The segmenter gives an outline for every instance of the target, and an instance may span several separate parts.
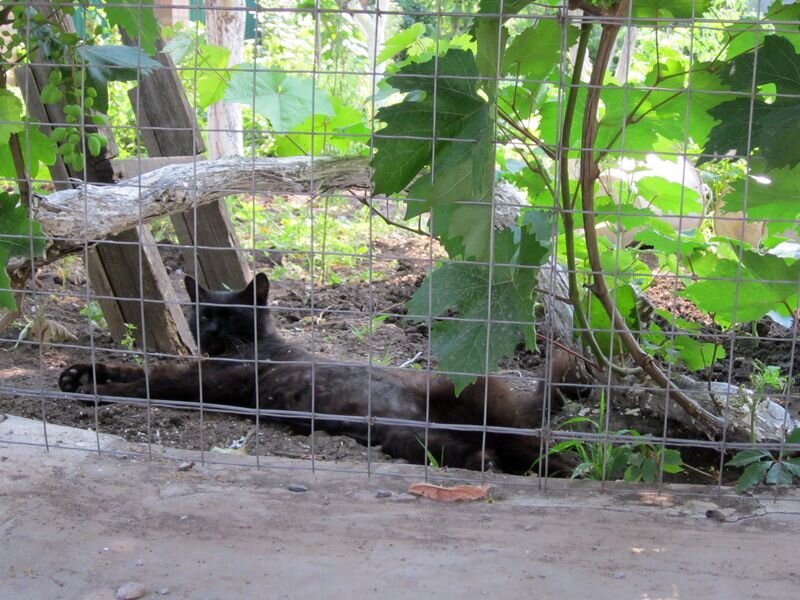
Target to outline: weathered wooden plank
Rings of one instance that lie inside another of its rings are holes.
[[[153,218],[184,211],[221,199],[228,195],[253,193],[272,196],[289,195],[308,195],[352,188],[370,189],[370,171],[367,158],[358,157],[337,159],[292,157],[291,158],[225,159],[167,166],[112,186],[85,185],[78,189],[59,191],[42,200],[34,210],[34,215],[54,244],[65,250],[72,246],[80,249],[86,241],[92,243],[134,227]]]
[[[203,140],[198,131],[195,116],[186,96],[171,58],[162,52],[154,57],[166,67],[155,71],[128,93],[136,116],[143,142],[151,157],[163,157],[199,154],[205,150]],[[224,204],[218,202],[204,206],[195,207],[189,212],[171,216],[187,267],[203,286],[210,289],[244,288],[251,277],[245,254],[238,249],[239,245]],[[170,94],[164,94],[165,89],[176,90]]]
[[[133,324],[136,328],[134,332],[138,347],[156,348],[162,351],[179,353],[194,352],[195,346],[192,335],[158,251],[155,240],[147,227],[143,226],[125,231],[112,237],[106,242],[92,250],[93,258],[88,265],[89,278],[105,316],[114,340],[121,340],[128,332],[125,323]]]

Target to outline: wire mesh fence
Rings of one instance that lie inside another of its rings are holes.
[[[4,137],[0,251],[9,278],[0,278],[0,411],[42,420],[45,447],[64,447],[47,436],[48,424],[80,425],[101,433],[119,433],[147,456],[162,445],[201,451],[203,460],[286,468],[285,456],[306,459],[289,467],[389,473],[397,460],[422,464],[433,479],[446,468],[467,468],[486,481],[497,471],[539,476],[520,483],[546,487],[548,477],[705,484],[716,493],[792,486],[800,475],[796,353],[800,254],[796,178],[800,8],[780,2],[696,0],[669,7],[643,2],[309,2],[148,3],[106,1],[93,4],[10,2],[0,11],[3,45],[0,134]]]

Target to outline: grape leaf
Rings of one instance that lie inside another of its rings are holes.
[[[731,190],[724,198],[726,212],[746,211],[749,220],[762,219],[773,221],[796,219],[800,213],[800,205],[797,200],[800,195],[800,167],[786,167],[770,170],[767,176],[767,165],[763,159],[751,159],[750,164],[751,175],[745,180],[737,180],[731,184]]]
[[[417,92],[398,104],[381,108],[376,117],[387,125],[375,133],[374,142],[377,151],[373,161],[375,194],[389,194],[401,192],[422,169],[433,160],[434,148],[433,139],[437,140],[435,150],[438,161],[444,151],[455,142],[464,142],[464,146],[475,141],[477,136],[489,126],[487,102],[477,94],[478,71],[471,51],[449,50],[444,56],[420,64],[412,63],[388,78],[388,83],[400,91]]]
[[[77,53],[86,63],[87,67],[88,83],[95,88],[97,95],[94,102],[94,108],[102,113],[108,113],[108,81],[134,81],[148,75],[155,69],[162,68],[162,64],[150,58],[138,48],[126,46],[88,46],[78,46]]]
[[[439,368],[449,373],[458,393],[481,374],[485,373],[488,359],[488,369],[493,369],[501,358],[512,354],[521,337],[529,348],[535,348],[536,341],[531,292],[536,282],[536,270],[530,267],[541,262],[547,255],[547,248],[538,236],[550,230],[541,226],[540,217],[533,215],[526,219],[524,227],[512,227],[498,233],[496,239],[496,255],[498,263],[507,265],[495,267],[490,273],[489,267],[472,263],[450,262],[442,264],[430,274],[407,304],[409,317],[423,319],[428,315],[443,316],[454,310],[458,315],[457,319],[438,320],[432,325],[431,336],[432,349],[440,361]],[[491,325],[486,324],[491,315]]]
[[[724,347],[710,343],[701,343],[694,338],[684,335],[679,335],[674,338],[672,345],[677,351],[679,356],[686,366],[691,371],[698,371],[709,367],[716,361],[726,358],[726,354]]]
[[[230,72],[227,68],[230,55],[230,49],[212,45],[202,44],[197,49],[197,65],[200,70],[198,74],[196,83],[197,103],[199,108],[204,109],[223,98],[230,79]]]
[[[576,42],[578,35],[578,28],[553,18],[549,19],[542,18],[533,26],[526,29],[512,40],[503,57],[503,72],[508,74],[517,75],[530,81],[543,81],[554,69],[559,67],[562,54],[562,35],[564,39],[564,48],[569,48]]]
[[[312,80],[303,78],[291,77],[284,72],[259,70],[254,74],[252,65],[240,64],[232,75],[224,96],[227,101],[251,106],[259,114],[267,118],[275,130],[282,133],[291,131],[310,116],[321,114],[330,116],[334,114],[328,94],[315,86]]]
[[[797,292],[797,282],[800,278],[800,261],[789,260],[770,254],[763,254],[747,249],[739,248],[737,244],[732,244],[737,254],[741,251],[741,264],[734,260],[723,258],[707,261],[707,268],[701,269],[701,261],[692,262],[696,272],[702,279],[686,287],[679,295],[692,300],[702,311],[715,313],[717,320],[727,323],[745,323],[757,320],[792,297]]]
[[[11,257],[22,256],[26,257],[40,255],[44,249],[44,238],[39,224],[28,219],[28,210],[18,203],[18,196],[2,191],[0,195],[0,306],[12,310],[17,309],[10,287],[10,282],[5,267]]]
[[[30,123],[25,119],[24,130],[20,132],[18,138],[22,146],[22,153],[25,164],[26,172],[31,178],[39,178],[40,162],[49,165],[54,164],[56,157],[56,144],[46,135],[42,133],[37,125]],[[9,145],[0,143],[0,177],[5,177],[12,180],[17,176]]]
[[[491,228],[491,195],[494,172],[493,131],[488,104],[477,92],[477,68],[472,52],[454,49],[440,58],[420,64],[410,64],[389,78],[389,83],[398,90],[411,92],[402,103],[380,109],[377,117],[387,125],[374,134],[374,142],[377,152],[373,160],[375,194],[390,194],[400,192],[426,167],[429,172],[414,183],[408,191],[407,219],[431,211],[431,231],[444,245],[450,255],[487,261]]]
[[[22,104],[18,97],[8,90],[4,89],[0,89],[0,145],[7,145],[12,133],[17,133],[23,130],[24,126],[22,119]]]
[[[633,5],[633,16],[640,18],[681,18],[685,19],[692,18],[698,18],[704,13],[708,6],[710,0],[637,0]]]
[[[130,0],[106,0],[104,8],[109,23],[123,28],[130,37],[139,40],[140,47],[150,56],[154,55],[156,51],[156,41],[159,31],[158,25],[152,8],[152,0],[138,0],[135,4],[131,4]]]
[[[800,56],[786,38],[774,34],[766,37],[758,53],[751,51],[737,56],[728,63],[723,80],[736,90],[750,91],[754,83],[757,87],[773,83],[778,95],[768,99],[758,98],[737,98],[708,109],[709,114],[720,122],[711,132],[704,150],[704,154],[722,156],[734,149],[739,156],[747,156],[752,149],[758,148],[769,169],[798,165],[800,159]]]
[[[376,58],[376,64],[380,64],[405,50],[415,43],[425,32],[425,25],[422,23],[414,23],[414,24],[386,40],[381,51]]]
[[[275,152],[277,156],[320,155],[325,155],[327,145],[333,146],[343,153],[347,153],[356,144],[368,144],[370,131],[364,123],[364,118],[361,112],[351,107],[345,105],[337,97],[332,97],[331,101],[335,112],[334,116],[317,115],[312,120],[311,116],[297,127],[294,132],[278,137],[275,144]]]

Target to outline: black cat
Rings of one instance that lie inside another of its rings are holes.
[[[199,363],[149,365],[146,382],[144,369],[136,366],[101,364],[75,364],[60,374],[59,387],[67,392],[146,398],[158,400],[199,401],[202,380],[202,400],[206,403],[254,408],[256,398],[261,409],[315,413],[315,427],[333,434],[346,434],[362,442],[380,446],[387,454],[416,463],[425,463],[424,427],[376,423],[367,417],[426,421],[430,423],[482,425],[485,411],[487,425],[534,429],[542,424],[544,386],[540,383],[534,391],[516,391],[499,377],[480,378],[456,396],[453,384],[444,377],[410,369],[395,370],[361,364],[342,363],[310,353],[284,340],[275,328],[268,308],[269,280],[262,272],[242,292],[204,291],[190,276],[184,281],[191,300],[199,307],[190,322],[199,324],[198,344],[201,354],[210,356]],[[487,433],[483,452],[483,434],[479,431],[458,431],[429,428],[426,448],[447,466],[479,469],[483,466],[513,473],[525,473],[539,455],[540,441],[536,436]],[[564,355],[553,361],[552,379],[557,385],[574,375],[573,363]],[[310,431],[309,417],[293,416],[288,419],[297,430]],[[551,470],[567,467],[558,455],[550,457]],[[554,410],[562,405],[560,394],[552,393]],[[351,420],[340,420],[339,416],[356,417]]]

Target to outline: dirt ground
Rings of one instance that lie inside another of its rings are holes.
[[[308,463],[278,457],[259,469],[200,463],[199,454],[159,449],[151,459],[114,456],[113,451],[129,452],[137,447],[115,436],[101,436],[100,443],[106,454],[59,449],[58,445],[89,449],[97,443],[93,433],[54,425],[48,429],[53,450],[44,453],[41,423],[11,416],[0,424],[0,599],[111,600],[122,586],[145,592],[144,598],[218,599],[243,598],[475,598],[710,599],[796,599],[800,573],[796,567],[796,534],[800,527],[800,498],[795,491],[776,499],[721,496],[716,503],[686,487],[667,487],[659,493],[642,487],[608,486],[605,492],[587,482],[549,481],[547,491],[538,490],[536,479],[496,476],[489,501],[446,505],[407,494],[408,483],[423,479],[422,467],[392,464],[393,475],[383,475],[379,464],[372,476],[330,471],[309,472]],[[357,470],[364,465],[341,463],[337,466]]]
[[[261,422],[256,433],[252,420],[236,415],[161,408],[144,408],[120,404],[94,406],[79,401],[52,398],[60,371],[71,363],[92,360],[88,347],[94,344],[96,360],[132,361],[123,348],[115,344],[106,330],[80,311],[86,306],[86,279],[80,260],[66,260],[41,270],[37,275],[38,302],[42,315],[75,336],[45,346],[23,337],[25,321],[20,320],[0,337],[0,412],[119,435],[131,442],[144,442],[190,450],[235,450],[243,447],[251,455],[304,458],[313,450],[316,459],[364,461],[368,455],[367,449],[349,438],[318,433],[313,440],[278,424]],[[421,283],[432,256],[425,238],[400,233],[374,242],[372,249],[373,279],[365,282],[356,269],[341,273],[342,283],[324,285],[301,277],[272,277],[271,303],[278,327],[286,337],[306,347],[337,358],[395,366],[426,365],[428,346],[427,326],[404,318],[404,305]],[[791,352],[792,334],[766,322],[759,324],[760,337],[736,338],[736,360],[719,361],[710,375],[717,380],[748,384],[754,357],[782,367],[784,373],[800,374],[800,352]],[[643,434],[663,435],[663,418],[638,407],[638,400],[621,388],[609,398],[612,413],[611,430],[633,429]],[[646,290],[652,303],[681,317],[701,323],[706,342],[718,334],[690,304],[675,296],[673,282],[664,278]],[[501,369],[530,384],[542,374],[546,360],[544,343],[538,353],[521,349],[501,364]],[[714,452],[686,451],[683,459],[711,475],[682,474],[677,481],[713,482],[720,457]],[[182,284],[185,265],[177,250],[166,242],[160,250],[180,299],[188,300]],[[579,415],[597,415],[599,392],[569,407],[555,419]],[[293,260],[277,252],[265,252],[260,258],[259,268],[269,273]],[[696,438],[699,434],[670,421],[667,432],[669,436]],[[376,447],[368,451],[371,461],[393,461]],[[368,334],[371,313],[390,313],[385,320],[372,322],[373,334]],[[739,473],[725,471],[724,481],[734,481]],[[36,319],[29,302],[27,317]],[[800,416],[800,402],[792,410]]]

